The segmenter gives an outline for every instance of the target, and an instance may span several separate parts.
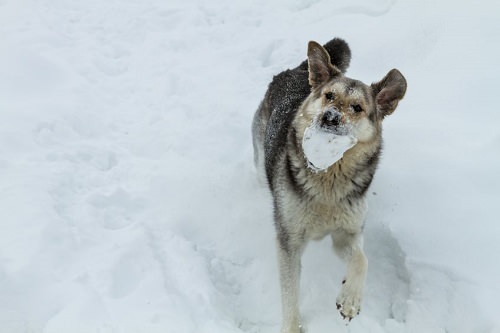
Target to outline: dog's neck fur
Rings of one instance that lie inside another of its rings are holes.
[[[351,202],[363,199],[367,190],[371,183],[378,163],[380,151],[382,147],[382,143],[381,136],[375,136],[375,140],[368,142],[360,142],[346,152],[341,159],[323,171],[315,171],[307,167],[308,162],[302,148],[302,135],[297,135],[297,131],[293,130],[288,134],[292,136],[288,142],[294,142],[287,148],[296,150],[296,154],[287,155],[290,181],[294,186],[294,190],[300,195],[309,197],[313,200],[320,197],[332,202],[346,201]]]

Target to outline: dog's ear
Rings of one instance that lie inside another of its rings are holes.
[[[322,84],[330,80],[334,76],[340,73],[340,71],[330,63],[330,58],[327,52],[321,45],[314,41],[310,41],[308,45],[308,59],[309,79],[309,83],[313,89]]]
[[[334,38],[323,46],[329,55],[330,57],[331,63],[343,73],[345,73],[350,64],[351,56],[351,51],[348,44],[342,39],[338,38]]]
[[[404,97],[407,86],[406,80],[402,74],[396,69],[392,69],[381,81],[372,84],[371,86],[375,96],[377,111],[381,113],[384,117],[393,113],[397,106],[399,101]]]

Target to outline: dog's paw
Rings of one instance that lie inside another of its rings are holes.
[[[351,321],[354,317],[360,313],[360,309],[362,297],[362,285],[354,283],[349,283],[349,281],[344,280],[341,292],[337,298],[337,308],[344,319]]]

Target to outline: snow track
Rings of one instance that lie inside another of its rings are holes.
[[[239,332],[258,333],[279,332],[280,301],[270,194],[258,184],[253,166],[250,133],[251,120],[272,76],[304,60],[309,39],[325,42],[336,36],[347,39],[354,53],[348,75],[369,82],[379,80],[390,68],[399,67],[409,81],[408,93],[395,115],[386,120],[384,159],[371,189],[365,246],[370,263],[362,314],[347,326],[334,307],[344,270],[327,240],[309,245],[303,259],[301,305],[306,332],[405,332],[500,333],[497,309],[499,270],[496,256],[500,232],[496,208],[499,198],[498,113],[495,108],[500,47],[493,45],[500,32],[498,4],[488,1],[480,6],[445,1],[438,4],[385,0],[328,1],[324,0],[264,1],[138,1],[0,0],[0,194],[0,333],[43,332],[151,332]]]

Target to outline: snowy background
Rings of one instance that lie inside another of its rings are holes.
[[[370,191],[365,247],[370,263],[362,314],[346,326],[334,308],[345,267],[334,255],[328,240],[309,244],[303,259],[301,306],[306,332],[356,332],[500,333],[500,217],[500,152],[499,67],[500,5],[499,1],[293,0],[167,0],[0,0],[0,333],[37,332],[131,332],[278,333],[281,313],[270,195],[257,181],[253,165],[250,132],[251,119],[273,75],[304,60],[309,39],[324,43],[336,36],[349,41],[353,54],[348,76],[370,83],[380,79],[396,66],[408,79],[408,92],[395,114],[385,120],[385,147],[383,159]]]

